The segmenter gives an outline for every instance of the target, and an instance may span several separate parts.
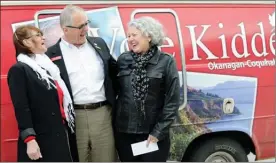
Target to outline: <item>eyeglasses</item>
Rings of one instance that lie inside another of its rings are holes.
[[[86,26],[90,23],[89,19],[86,23],[82,24],[81,25],[77,27],[73,26],[65,26],[71,28],[79,29],[79,30]]]
[[[41,37],[43,36],[43,33],[40,33],[39,31],[39,33],[32,35],[26,38],[27,39],[28,39],[34,36]]]

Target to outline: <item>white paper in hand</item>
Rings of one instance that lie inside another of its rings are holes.
[[[132,144],[131,144],[133,155],[135,156],[151,152],[159,150],[157,143],[150,143],[147,148],[147,145],[146,147],[147,141],[147,140],[140,142]]]

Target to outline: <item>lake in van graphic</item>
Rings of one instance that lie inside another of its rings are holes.
[[[98,36],[104,39],[110,49],[111,53],[115,59],[121,54],[121,44],[126,37],[118,7],[114,6],[116,7],[112,7],[97,9],[86,11],[88,18],[90,21],[89,26],[89,30],[88,34],[90,35],[95,34],[92,36]],[[54,45],[63,34],[59,21],[59,16],[55,16],[46,18],[39,20],[39,26],[44,34],[46,40],[45,41],[46,47]],[[35,25],[33,20],[29,21],[26,21],[12,24],[13,33],[20,25]],[[117,36],[113,37],[115,33],[115,31]]]
[[[188,97],[187,106],[186,108],[178,112],[178,116],[171,131],[172,143],[171,147],[170,160],[181,160],[183,154],[189,142],[196,137],[202,134],[211,132],[232,130],[244,132],[251,136],[252,134],[252,129],[257,89],[257,78],[223,75],[201,73],[187,72]],[[232,98],[234,101],[234,108],[230,114],[223,112],[223,102],[225,98]],[[181,105],[183,102],[183,90],[181,89]],[[181,88],[183,88],[183,82],[180,81]]]

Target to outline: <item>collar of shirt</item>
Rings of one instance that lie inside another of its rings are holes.
[[[79,47],[77,47],[74,45],[70,43],[65,40],[64,39],[62,36],[61,41],[61,42],[67,47],[71,49],[74,48],[78,48],[79,49],[85,47],[87,44],[87,39],[86,39],[84,44],[83,44]]]

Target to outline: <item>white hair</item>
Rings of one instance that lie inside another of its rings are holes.
[[[128,23],[129,28],[131,26],[132,26],[136,28],[141,31],[144,36],[151,37],[151,41],[150,44],[153,45],[161,46],[164,42],[165,38],[165,34],[163,29],[163,25],[157,20],[152,18],[152,17],[145,16],[133,20]]]
[[[63,10],[60,15],[60,23],[61,27],[63,27],[67,26],[72,25],[73,22],[72,17],[73,14],[79,12],[83,12],[81,13],[86,14],[84,10],[85,9],[83,9],[80,7],[73,5],[69,4],[71,5],[67,5]]]

